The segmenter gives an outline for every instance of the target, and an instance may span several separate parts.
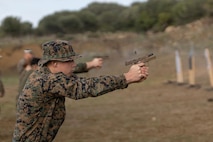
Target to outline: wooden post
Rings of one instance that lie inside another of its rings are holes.
[[[189,54],[189,84],[190,86],[194,86],[195,84],[195,64],[194,51],[192,47]]]
[[[212,65],[211,61],[210,56],[209,50],[206,48],[204,52],[205,58],[206,58],[207,66],[207,70],[209,74],[209,78],[211,87],[213,88],[213,78]]]
[[[177,83],[179,84],[183,84],[183,78],[182,65],[180,57],[179,52],[177,49],[175,52],[176,66],[177,79]]]

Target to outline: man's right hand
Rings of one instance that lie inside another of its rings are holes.
[[[148,67],[146,67],[144,63],[140,63],[132,65],[127,73],[124,73],[124,75],[128,84],[136,82],[140,82],[144,80],[148,77]]]

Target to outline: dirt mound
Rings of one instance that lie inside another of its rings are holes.
[[[205,38],[209,35],[205,35],[209,33],[208,31],[209,27],[211,27],[213,23],[213,19],[205,18],[204,18],[182,26],[173,27],[175,26],[170,26],[165,29],[165,33],[169,34],[172,39],[177,40],[195,40],[198,38]]]

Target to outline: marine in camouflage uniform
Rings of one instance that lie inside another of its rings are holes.
[[[79,77],[75,74],[71,74],[69,77],[62,72],[52,73],[48,65],[52,61],[68,62],[72,62],[77,55],[73,50],[71,44],[66,41],[57,40],[48,42],[42,45],[43,51],[43,55],[40,61],[40,65],[39,69],[35,71],[30,75],[18,100],[17,109],[17,117],[13,137],[13,142],[51,142],[55,137],[65,118],[65,97],[77,100],[89,97],[95,97],[100,96],[114,90],[126,88],[130,82],[127,82],[127,75],[123,74],[119,76],[104,76],[88,78],[83,77]],[[141,81],[138,79],[134,81]]]

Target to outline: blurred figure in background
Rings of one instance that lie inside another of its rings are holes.
[[[34,56],[32,52],[33,51],[29,49],[25,49],[24,51],[24,55],[22,59],[20,59],[17,65],[17,69],[19,74],[23,73],[21,72],[24,71],[25,68],[30,68],[30,63],[32,59]]]

